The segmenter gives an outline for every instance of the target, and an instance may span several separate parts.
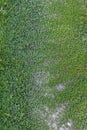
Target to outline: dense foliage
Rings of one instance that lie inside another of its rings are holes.
[[[50,130],[43,120],[40,119],[39,115],[34,113],[36,108],[43,110],[43,105],[47,104],[49,107],[54,108],[58,104],[68,102],[67,111],[62,122],[67,122],[68,119],[73,119],[74,123],[75,130],[86,130],[87,128],[87,74],[87,38],[87,9],[84,4],[84,1],[72,0],[50,0],[34,0],[1,0],[0,3],[0,101],[0,129],[3,130]],[[55,96],[55,100],[50,97],[45,97],[40,94],[43,93],[46,86],[49,86]],[[62,83],[67,87],[62,91],[59,92],[54,89],[54,85]],[[46,83],[35,82],[35,79],[35,73],[38,81],[38,79]],[[46,78],[42,79],[41,80],[41,76]],[[49,77],[49,81],[47,80]]]

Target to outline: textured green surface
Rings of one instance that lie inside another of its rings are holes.
[[[63,118],[58,126],[68,121],[68,119],[72,119],[74,123],[74,130],[87,130],[87,121],[86,117],[87,113],[87,73],[86,75],[87,67],[87,10],[84,6],[84,2],[76,0],[40,0],[8,0],[2,0],[0,3],[0,81],[0,126],[0,130],[56,130],[48,127],[44,119],[42,120],[40,116],[40,111],[38,115],[37,110],[43,111],[45,105],[54,110],[56,106],[68,102],[68,106]],[[58,92],[55,88],[56,85],[61,83],[65,85],[65,90]],[[51,89],[47,96],[44,96],[48,88]],[[49,93],[54,95],[53,99],[51,95],[49,97]]]

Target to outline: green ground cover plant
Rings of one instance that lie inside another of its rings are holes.
[[[73,125],[71,130],[87,130],[87,72],[87,33],[87,9],[83,1],[73,0],[34,0],[1,0],[0,3],[0,101],[0,129],[3,130],[60,130],[63,124],[67,124],[68,120],[73,120]],[[60,111],[61,116],[63,112],[63,116],[59,120],[59,111]]]

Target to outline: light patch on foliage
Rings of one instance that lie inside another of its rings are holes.
[[[59,84],[55,86],[56,90],[61,91],[62,91],[66,88],[65,87],[63,84]]]
[[[43,94],[44,92],[44,97],[52,98],[53,99],[55,97],[51,88],[50,87],[46,87],[45,89],[44,87]]]
[[[63,117],[66,107],[67,104],[66,103],[64,104],[60,104],[62,105],[58,106],[53,109],[48,107],[47,105],[43,106],[43,108],[42,109],[38,109],[34,112],[37,113],[38,113],[40,117],[40,119],[44,121],[44,123],[48,126],[49,130],[58,130],[59,128],[59,124],[62,122],[60,122]],[[69,122],[68,125],[70,125]]]
[[[4,15],[5,13],[6,15],[6,11],[5,8],[4,10],[2,6],[0,9],[0,13]]]
[[[59,129],[60,130],[74,130],[73,125],[73,121],[70,119],[67,123],[62,125]]]
[[[43,65],[46,67],[50,65],[53,66],[53,65],[57,65],[58,64],[60,60],[58,58],[52,59],[54,58],[49,58],[48,60],[48,58],[44,60]],[[47,41],[49,42],[53,42],[54,43],[56,42],[52,39],[52,40]]]
[[[34,74],[35,84],[40,86],[48,83],[49,82],[50,74],[49,72],[42,71],[38,71]]]

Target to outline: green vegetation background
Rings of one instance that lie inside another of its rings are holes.
[[[74,120],[75,130],[80,130],[87,129],[87,116],[86,118],[87,112],[87,73],[86,75],[87,67],[87,10],[84,4],[84,1],[72,0],[63,0],[64,3],[68,3],[67,7],[59,1],[54,0],[54,1],[51,0],[52,4],[53,5],[49,4],[49,1],[29,0],[0,0],[0,101],[0,130],[44,130],[49,129],[44,125],[43,121],[41,121],[36,117],[32,113],[32,108],[39,104],[39,105],[43,104],[47,104],[51,107],[53,107],[57,104],[63,103],[69,100],[70,102],[69,106],[67,110],[67,114],[65,116],[66,121],[71,118]],[[43,68],[42,64],[45,58],[50,58],[61,61],[55,65],[51,64],[45,67],[45,70],[49,71],[51,75],[59,74],[61,78],[57,77],[50,79],[49,84],[50,87],[54,87],[57,83],[71,81],[68,83],[66,83],[66,88],[63,92],[57,93],[59,92],[54,92],[56,98],[55,102],[50,99],[45,99],[41,97],[37,96],[40,92],[34,93],[36,92],[30,93],[29,92],[34,84],[33,81],[33,74],[37,69],[41,70]],[[52,14],[56,14],[54,13],[59,14],[56,19],[52,18]]]

